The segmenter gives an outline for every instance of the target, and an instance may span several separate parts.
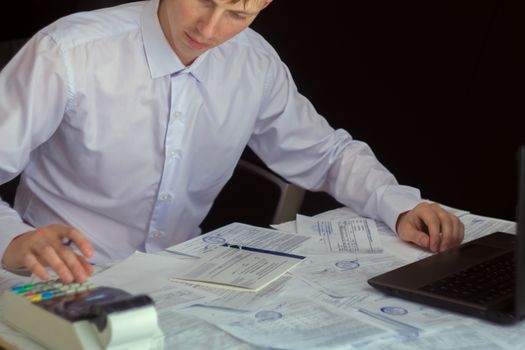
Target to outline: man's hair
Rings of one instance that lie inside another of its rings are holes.
[[[257,2],[262,0],[230,0],[229,3],[234,4],[238,3],[238,2],[242,1],[244,6],[246,7],[246,5],[250,2]],[[161,2],[163,1],[161,0],[160,0]]]

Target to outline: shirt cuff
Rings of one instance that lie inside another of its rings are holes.
[[[1,220],[0,243],[0,259],[4,258],[3,257],[4,253],[7,247],[15,237],[19,236],[19,235],[29,231],[35,230],[35,228],[31,226],[20,221],[12,220]],[[2,268],[6,269],[5,268],[2,260]],[[8,271],[13,272],[12,270],[7,269]]]
[[[381,219],[391,230],[397,234],[396,226],[399,215],[414,208],[417,205],[422,202],[419,190],[413,187],[398,185],[389,185],[384,187],[378,203],[379,215]]]

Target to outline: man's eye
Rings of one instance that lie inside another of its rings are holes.
[[[245,15],[234,12],[231,12],[230,14],[234,19],[243,20],[247,18],[247,16]]]

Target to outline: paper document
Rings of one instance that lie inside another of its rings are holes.
[[[199,283],[212,284],[221,287],[240,289],[248,291],[257,291],[278,278],[302,261],[305,257],[301,256],[253,248],[234,246],[219,246],[196,261],[190,270],[184,269],[178,270],[174,276],[175,280],[181,280]]]
[[[200,236],[173,246],[166,249],[173,253],[196,257],[200,257],[219,246],[226,243],[234,244],[282,252],[293,252],[304,242],[311,238],[295,234],[291,234],[278,231],[272,229],[264,228],[238,223],[232,223]]]
[[[369,288],[366,281],[370,278],[382,272],[402,266],[404,262],[388,254],[355,254],[351,255],[331,254],[315,255],[306,258],[301,265],[297,266],[291,273],[306,281],[311,286],[317,290],[322,291],[326,294],[337,298],[348,297],[352,296]]]
[[[173,254],[164,255],[136,252],[124,260],[116,264],[110,268],[92,277],[90,281],[95,284],[103,286],[109,286],[125,290],[133,294],[146,294],[155,295],[154,300],[157,307],[161,307],[180,308],[195,303],[203,303],[216,298],[213,294],[198,290],[182,283],[176,283],[171,280],[174,269],[188,270],[194,265],[195,258],[190,261],[179,259]]]
[[[357,311],[349,311],[341,312],[335,308],[321,304],[314,300],[308,299],[296,295],[288,297],[284,296],[278,297],[267,303],[264,308],[251,312],[236,313],[216,308],[211,308],[205,305],[198,305],[181,310],[181,312],[201,318],[241,340],[265,349],[354,349],[352,343],[371,341],[384,334],[391,334],[392,332],[371,323]]]
[[[467,242],[484,236],[491,233],[496,232],[505,232],[513,234],[517,233],[516,232],[516,222],[510,221],[500,219],[477,215],[470,214],[464,216],[460,218],[465,227],[465,236],[464,241]]]
[[[297,215],[297,227],[298,233],[304,236],[316,237],[318,239],[313,239],[305,243],[300,250],[301,253],[329,253],[333,252],[348,253],[381,253],[383,250],[376,225],[373,220],[364,218],[354,218],[343,220],[321,220],[317,218],[309,217],[301,215]]]
[[[358,217],[360,216],[353,210],[348,207],[341,207],[335,209],[324,212],[321,213],[313,216],[314,217],[321,220],[345,220]]]

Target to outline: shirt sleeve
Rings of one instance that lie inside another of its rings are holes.
[[[318,114],[311,103],[298,92],[287,67],[280,60],[276,60],[268,67],[266,81],[266,94],[249,145],[252,149],[271,169],[291,182],[309,190],[327,192],[340,202],[356,211],[361,215],[384,221],[394,232],[398,215],[411,209],[421,201],[419,190],[411,187],[399,185],[394,177],[377,159],[367,144],[353,139],[349,133],[342,129],[334,130],[322,116]]]
[[[26,43],[0,73],[0,138],[1,142],[0,153],[0,183],[4,183],[19,175],[29,162],[32,152],[48,139],[55,132],[63,117],[68,99],[70,89],[67,83],[64,56],[52,38],[42,33],[38,33]],[[23,222],[19,214],[6,203],[0,200],[0,257],[3,256],[5,249],[14,237],[33,228]]]

